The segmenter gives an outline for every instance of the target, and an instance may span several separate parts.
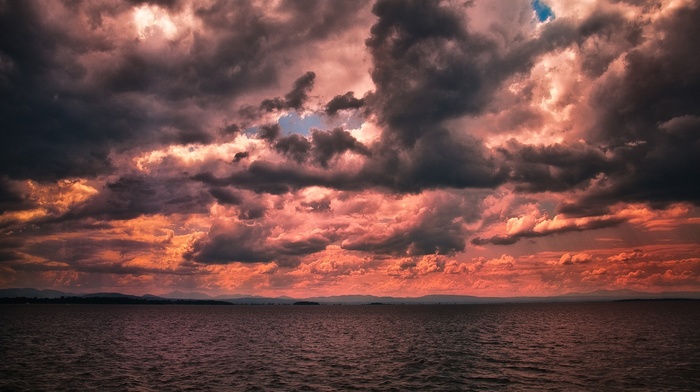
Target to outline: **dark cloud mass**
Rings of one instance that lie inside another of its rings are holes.
[[[19,186],[6,178],[0,177],[0,211],[8,211],[19,210],[30,207],[26,198]]]
[[[276,110],[286,110],[290,109],[297,110],[301,110],[304,104],[308,98],[308,94],[313,87],[315,76],[316,76],[314,72],[309,71],[294,82],[293,89],[285,95],[284,99],[278,97],[273,99],[267,99],[262,101],[259,108],[263,111],[268,112]]]
[[[369,149],[361,143],[356,140],[350,133],[340,128],[336,128],[326,132],[318,130],[312,130],[312,150],[315,160],[323,167],[327,168],[330,160],[335,156],[343,153],[347,151],[352,151],[362,155],[370,155]]]
[[[332,186],[344,189],[357,187],[386,188],[401,192],[410,192],[443,187],[466,188],[491,188],[511,181],[520,192],[563,191],[586,188],[599,175],[617,177],[627,162],[649,162],[660,157],[635,156],[629,149],[613,146],[645,139],[637,136],[607,142],[610,146],[596,147],[582,143],[562,143],[554,145],[524,145],[514,140],[497,149],[495,155],[485,147],[480,139],[468,135],[469,130],[446,130],[446,120],[462,115],[475,116],[488,109],[493,95],[503,81],[515,74],[528,71],[539,55],[577,44],[588,58],[584,68],[606,68],[612,59],[592,59],[586,45],[590,39],[619,44],[618,52],[640,43],[638,24],[625,22],[619,13],[598,11],[577,24],[565,18],[545,25],[539,37],[511,44],[505,51],[492,37],[472,31],[460,14],[464,10],[436,2],[378,1],[372,9],[378,18],[366,43],[373,58],[372,76],[377,88],[367,99],[358,99],[350,92],[335,97],[324,107],[327,114],[368,104],[384,127],[379,144],[363,147],[346,132],[335,130],[329,132],[313,131],[311,141],[297,134],[278,139],[273,148],[298,163],[315,162],[328,169],[330,158],[345,151],[353,151],[369,157],[360,173],[338,175],[335,179],[301,173],[273,175],[287,185],[255,187],[258,191],[265,189],[276,192],[312,185]],[[698,164],[689,153],[685,160],[656,161],[644,175],[658,172],[664,167],[675,167],[658,174],[658,183],[639,183],[643,187],[655,187],[660,192],[673,191],[665,182],[680,181]],[[639,49],[628,54],[626,78],[614,82],[631,84],[614,88],[603,85],[595,97],[599,102],[609,102],[610,98],[603,96],[608,89],[622,95],[619,102],[633,101],[654,92],[628,96],[624,92],[633,87],[631,75],[648,74],[634,70],[643,57]],[[303,101],[314,80],[314,73],[308,73],[295,81],[293,88],[285,97],[264,101],[278,109],[298,108],[290,97],[299,97]],[[666,151],[677,151],[681,143],[693,142],[689,132],[658,136],[662,144],[675,143],[666,147]],[[261,127],[260,137],[269,140],[277,138],[279,133],[275,124]],[[608,129],[618,139],[624,134],[613,130],[631,127],[620,124],[604,124],[596,129]],[[677,193],[683,197],[668,200],[679,201],[693,193],[693,185],[686,182]],[[650,130],[659,135],[658,124],[674,117],[657,117],[648,121]],[[638,201],[654,201],[651,189],[646,196],[639,194]],[[619,184],[635,179],[635,175],[625,172]],[[352,178],[353,186],[337,185],[337,180]],[[585,200],[591,203],[605,195],[595,192]],[[682,50],[690,50],[682,38],[675,38]],[[668,75],[686,75],[694,71],[679,70]],[[621,107],[612,112],[608,107],[601,112],[626,113]],[[674,101],[672,106],[676,111],[684,105]],[[676,114],[685,115],[696,113],[690,109]],[[619,186],[634,191],[638,186]],[[611,197],[623,196],[622,192],[615,192]],[[658,84],[672,86],[663,79]],[[669,91],[671,97],[679,96],[675,91]],[[641,107],[631,113],[646,112]],[[689,62],[685,57],[678,65]],[[619,121],[612,117],[605,122]],[[603,65],[591,65],[595,60]],[[639,154],[645,148],[635,148]]]
[[[237,261],[242,262],[264,262],[274,260],[274,253],[259,240],[269,235],[269,229],[258,225],[251,226],[240,223],[219,223],[214,225],[206,236],[198,238],[184,256],[188,259],[192,259],[199,262],[219,264]]]
[[[226,188],[218,187],[214,187],[209,190],[210,194],[215,197],[217,201],[221,204],[237,205],[241,203],[242,201],[241,197],[231,190]]]
[[[355,99],[354,92],[350,91],[343,95],[337,95],[330,101],[326,104],[325,109],[326,114],[330,115],[334,115],[342,110],[357,109],[362,108],[365,104],[365,100],[356,98]]]
[[[239,152],[234,155],[234,157],[233,162],[235,163],[239,162],[244,159],[249,157],[251,155],[247,152]]]
[[[241,223],[218,222],[213,225],[208,233],[198,238],[192,243],[190,248],[185,254],[185,258],[208,264],[224,264],[234,262],[241,262],[246,263],[275,261],[279,264],[287,264],[292,265],[298,263],[298,256],[308,255],[322,251],[332,241],[324,236],[318,235],[298,240],[283,240],[279,241],[263,240],[269,237],[271,227],[259,224],[252,225]]]
[[[424,132],[429,132],[434,125],[455,114],[478,110],[481,105],[478,98],[482,83],[474,60],[482,53],[487,52],[492,44],[482,37],[473,37],[466,31],[457,14],[435,2],[378,1],[372,8],[379,20],[372,28],[367,44],[374,61],[372,76],[377,88],[370,101],[382,120],[388,125],[387,132],[395,132],[399,142],[411,146]],[[465,49],[469,54],[459,53]],[[449,43],[455,43],[455,47],[450,47]]]
[[[414,223],[408,227],[402,227],[398,230],[394,230],[378,235],[366,235],[356,239],[347,240],[342,244],[343,249],[391,255],[407,255],[412,256],[438,254],[452,254],[456,252],[463,251],[466,245],[465,233],[461,226],[461,220],[455,219],[459,214],[458,206],[446,204],[437,206],[419,215]]]
[[[286,155],[298,163],[301,163],[305,161],[311,148],[311,143],[304,137],[297,134],[293,134],[286,137],[279,139],[274,145],[275,150]]]
[[[470,129],[446,131],[444,123],[454,117],[479,115],[487,109],[494,94],[504,80],[516,74],[528,71],[537,57],[547,52],[573,44],[589,36],[600,33],[619,19],[615,16],[602,17],[596,14],[578,26],[566,20],[553,22],[545,26],[540,36],[529,41],[513,42],[505,53],[494,39],[473,31],[460,15],[464,10],[461,6],[454,9],[438,2],[378,1],[372,9],[379,19],[372,29],[367,44],[375,62],[371,75],[378,89],[367,100],[385,126],[378,161],[369,171],[378,176],[391,173],[392,183],[401,191],[438,187],[494,187],[507,181],[525,182],[524,188],[535,189],[553,186],[564,189],[589,179],[588,174],[595,174],[596,166],[588,172],[563,173],[560,178],[540,178],[550,184],[541,184],[534,170],[549,169],[547,161],[542,166],[522,169],[519,162],[499,162],[489,153],[480,140],[469,136]],[[511,166],[515,172],[513,176],[507,176],[507,166]],[[403,168],[398,176],[393,173],[395,167]],[[569,163],[570,169],[578,165]]]
[[[656,203],[663,205],[673,202],[688,201],[700,206],[700,186],[697,181],[690,180],[700,171],[700,123],[692,120],[700,117],[700,107],[696,104],[700,99],[700,69],[697,56],[690,55],[700,50],[700,43],[694,37],[700,34],[700,26],[695,22],[700,16],[700,7],[696,6],[678,8],[658,23],[663,33],[653,38],[647,46],[634,49],[625,56],[625,69],[622,77],[612,79],[597,89],[592,98],[592,105],[597,109],[598,119],[591,134],[596,142],[611,146],[620,163],[610,171],[610,188],[594,190],[582,200],[582,204],[608,202],[615,200],[623,200]]]
[[[281,130],[280,126],[277,124],[266,124],[262,126],[261,125],[258,135],[260,138],[271,142],[277,138],[280,134]]]
[[[143,215],[163,214],[168,215],[180,213],[204,213],[212,200],[212,195],[218,198],[214,193],[230,202],[234,199],[231,195],[227,200],[225,195],[216,191],[211,194],[197,184],[190,181],[186,178],[158,178],[142,176],[124,176],[106,184],[104,188],[95,196],[66,213],[62,219],[74,219],[97,218],[107,220],[118,220],[131,219]]]
[[[586,187],[593,178],[614,168],[617,162],[606,156],[603,150],[581,143],[570,145],[557,144],[546,146],[523,145],[511,139],[501,151],[505,155],[505,159],[512,163],[513,168],[510,177],[516,184],[517,189],[528,192],[561,191]]]
[[[539,37],[518,42],[509,42],[509,46],[504,53],[495,39],[473,30],[463,16],[469,4],[454,7],[438,2],[385,0],[377,2],[373,9],[379,20],[372,28],[367,44],[375,62],[371,77],[378,88],[369,100],[382,121],[387,125],[385,137],[393,143],[397,141],[410,146],[424,134],[429,133],[446,120],[463,115],[476,115],[482,113],[490,103],[493,95],[503,81],[517,73],[528,71],[537,57],[550,51],[568,46],[589,36],[603,32],[605,28],[617,22],[619,18],[594,15],[577,26],[568,20],[559,20],[546,25]]]
[[[132,18],[133,10],[127,2],[101,3],[81,2],[59,3],[47,7],[31,2],[10,2],[0,10],[0,116],[3,120],[3,142],[0,148],[0,170],[15,179],[32,178],[46,180],[103,174],[113,170],[110,153],[165,144],[205,143],[212,140],[207,124],[202,122],[196,108],[217,111],[252,89],[269,86],[277,80],[282,56],[302,44],[321,39],[331,32],[331,27],[347,26],[355,21],[358,8],[345,1],[338,5],[320,3],[293,5],[283,2],[279,6],[287,15],[285,24],[271,21],[254,5],[245,1],[230,9],[226,1],[194,5],[194,15],[202,24],[204,30],[188,34],[184,32],[170,39],[165,47],[147,47],[147,41],[123,37],[123,32],[106,23],[108,18]],[[284,108],[301,109],[314,80],[314,72],[309,72],[298,79],[283,101]],[[47,12],[70,15],[85,15],[88,23],[76,18],[48,17]],[[181,12],[176,2],[147,2]]]

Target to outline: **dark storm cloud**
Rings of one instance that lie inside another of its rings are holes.
[[[331,243],[331,239],[321,236],[312,236],[306,239],[295,241],[268,241],[271,234],[271,227],[260,224],[251,225],[233,222],[216,222],[207,234],[200,237],[192,243],[190,248],[185,254],[186,259],[208,264],[225,264],[235,262],[251,263],[256,262],[267,262],[276,261],[279,265],[297,264],[296,257],[316,253],[325,249],[327,245]]]
[[[276,110],[301,110],[308,98],[308,94],[313,87],[314,81],[316,76],[314,72],[309,71],[294,82],[292,90],[285,95],[284,99],[277,97],[273,99],[267,99],[262,101],[260,105],[260,109],[265,112],[268,112]]]
[[[155,5],[166,8],[176,8],[181,2],[178,0],[128,0],[126,1],[135,5],[139,5],[148,4]]]
[[[239,134],[241,130],[239,125],[237,124],[230,124],[220,129],[219,133],[220,135],[235,136]]]
[[[0,249],[0,265],[5,262],[12,261],[22,260],[22,255],[16,251],[15,250],[7,249]]]
[[[367,252],[377,254],[401,256],[407,255],[412,256],[439,254],[443,255],[463,251],[466,245],[467,230],[463,226],[464,222],[471,222],[478,218],[479,214],[478,209],[474,207],[477,197],[473,196],[453,196],[439,197],[429,202],[426,208],[414,217],[407,218],[404,226],[397,230],[390,229],[385,233],[368,233],[357,238],[350,238],[343,241],[342,249]]]
[[[340,238],[333,233],[317,234],[298,240],[275,240],[271,230],[275,226],[274,222],[258,221],[254,223],[232,222],[216,222],[207,234],[200,237],[194,241],[185,256],[187,259],[206,264],[226,264],[234,262],[252,263],[257,262],[276,262],[281,265],[296,265],[299,257],[313,254],[324,250],[327,246]],[[417,256],[433,254],[451,254],[464,250],[466,243],[466,232],[463,226],[463,219],[472,221],[478,218],[478,214],[464,198],[455,196],[445,199],[434,200],[431,206],[417,215],[415,220],[400,230],[392,230],[387,233],[366,233],[359,237],[343,241],[342,248],[348,250],[367,252],[379,255],[404,255]],[[315,213],[330,212],[330,200],[322,199],[317,201],[300,203],[299,211]]]
[[[129,264],[136,256],[162,252],[167,244],[155,242],[148,242],[126,239],[96,239],[88,237],[82,238],[54,239],[35,241],[22,249],[23,253],[46,260],[46,263],[30,262],[23,262],[26,256],[18,254],[9,263],[14,271],[75,271],[88,273],[109,274],[129,274],[133,275],[156,274],[189,275],[204,273],[184,264],[174,268],[162,269]],[[119,254],[118,260],[105,260],[100,254],[106,250]]]
[[[273,5],[286,15],[283,20],[267,18],[263,9],[248,2],[233,4],[225,1],[194,5],[194,14],[203,29],[190,32],[180,32],[161,47],[136,38],[136,31],[115,27],[114,19],[132,19],[133,5],[147,2],[78,2],[44,4],[26,1],[5,3],[0,12],[0,113],[3,131],[3,142],[0,146],[0,172],[16,179],[52,180],[76,176],[91,176],[114,171],[110,153],[149,148],[162,144],[206,143],[212,140],[212,133],[193,110],[223,111],[231,101],[254,89],[273,86],[287,55],[301,45],[323,39],[334,32],[358,22],[358,5],[353,2],[330,3],[324,2],[283,2]],[[308,73],[298,80],[293,89],[285,98],[285,105],[296,109],[300,108],[313,81],[313,73]],[[165,7],[172,12],[183,11],[179,3],[166,1],[151,1],[146,3]],[[164,32],[152,31],[157,40]],[[69,14],[76,18],[61,18]]]
[[[234,155],[233,163],[237,163],[244,159],[249,157],[251,155],[247,152],[239,152]]]
[[[343,245],[342,248],[347,250],[360,251],[377,254],[398,255],[407,255],[448,254],[463,251],[466,244],[463,234],[451,228],[442,226],[434,227],[430,227],[420,226],[404,232],[395,233],[388,237],[373,239],[367,239],[363,241],[351,241]]]
[[[511,170],[508,177],[518,191],[527,192],[582,190],[574,201],[560,204],[558,212],[573,216],[596,216],[610,213],[610,207],[619,202],[643,202],[657,208],[664,208],[673,202],[689,202],[700,205],[700,185],[690,180],[700,169],[700,159],[697,153],[699,143],[700,111],[694,103],[700,99],[700,74],[697,56],[688,55],[700,50],[698,43],[694,38],[700,31],[694,20],[700,16],[698,7],[680,7],[654,24],[657,34],[643,35],[640,19],[631,22],[614,13],[595,12],[575,29],[551,23],[539,41],[556,42],[554,32],[567,41],[576,42],[581,55],[581,69],[594,79],[600,77],[588,100],[593,109],[593,125],[585,135],[586,143],[565,143],[546,146],[523,145],[514,140],[503,145],[498,151]],[[539,45],[535,40],[509,54],[513,64],[524,64],[532,51],[527,47]],[[622,72],[603,75],[611,61],[621,55],[625,62]],[[492,243],[513,243],[516,238],[493,238]],[[574,39],[567,38],[572,32]]]
[[[305,240],[295,241],[281,241],[275,248],[276,252],[282,256],[301,256],[313,254],[323,250],[331,243],[331,239],[321,236],[315,236]]]
[[[125,258],[134,252],[149,250],[160,245],[147,242],[123,239],[117,239],[101,240],[90,238],[70,238],[72,239],[47,240],[31,244],[26,249],[27,253],[52,261],[63,262],[72,265],[78,264],[84,261],[93,261],[98,259],[97,255],[106,249],[117,252]]]
[[[328,167],[328,163],[334,156],[342,154],[347,151],[352,151],[364,155],[370,155],[369,149],[357,140],[347,131],[341,128],[336,128],[330,131],[323,131],[314,129],[311,131],[312,135],[312,152],[316,161],[323,167]]]
[[[5,236],[0,238],[0,267],[7,262],[19,261],[23,259],[23,256],[19,252],[24,247],[25,241],[21,239]]]
[[[348,174],[336,172],[321,172],[305,166],[293,167],[288,164],[276,164],[263,161],[254,161],[244,170],[236,172],[226,177],[217,177],[209,172],[203,172],[192,176],[192,180],[215,186],[233,186],[243,189],[247,189],[257,193],[267,193],[277,195],[285,194],[291,191],[311,186],[320,186],[344,190],[359,190],[369,187],[364,179],[356,174]]]
[[[572,145],[558,144],[543,146],[524,145],[512,140],[499,150],[512,167],[510,179],[516,183],[516,189],[525,192],[566,191],[577,187],[582,188],[588,185],[591,180],[600,174],[613,169],[617,163],[605,156],[605,152],[600,149],[581,143]]]
[[[588,42],[584,41],[579,42],[579,47],[581,58],[581,67],[584,72],[590,76],[597,77],[603,74],[608,68],[611,63],[624,51],[628,50],[642,42],[642,31],[641,24],[637,21],[628,21],[615,14],[611,15],[602,13],[598,13],[589,19],[588,23],[582,26],[582,31],[585,32],[591,29],[600,29],[600,33],[595,35],[596,40],[592,40]]]
[[[507,179],[509,170],[489,154],[477,140],[464,137],[459,140],[452,139],[446,130],[439,129],[420,139],[408,153],[385,146],[366,147],[341,128],[328,131],[312,130],[312,142],[296,134],[280,138],[273,145],[274,149],[299,163],[309,162],[309,157],[325,171],[320,172],[311,165],[290,166],[276,164],[260,160],[252,162],[246,169],[237,171],[226,177],[216,177],[210,172],[204,172],[194,175],[193,179],[211,185],[221,186],[232,185],[262,193],[280,194],[310,186],[320,186],[343,190],[384,189],[394,192],[418,192],[424,189],[433,189],[448,186],[459,188],[470,187],[495,187]],[[349,151],[368,157],[365,164],[358,171],[352,172],[335,170],[330,163],[333,158]],[[465,155],[465,150],[472,153]]]
[[[447,187],[460,188],[475,187],[494,187],[502,183],[507,179],[508,171],[501,163],[494,159],[480,141],[466,136],[455,138],[444,128],[434,128],[431,132],[427,132],[409,149],[397,149],[395,145],[381,145],[372,150],[372,157],[363,168],[362,177],[367,186],[385,188],[399,192],[419,192],[424,189],[433,189]]]
[[[293,134],[280,139],[275,143],[274,148],[277,151],[285,155],[299,163],[306,161],[309,152],[311,148],[311,143],[303,136],[297,134]]]
[[[253,203],[249,203],[244,205],[240,208],[240,212],[237,218],[244,220],[254,220],[259,219],[265,217],[266,208],[261,205]]]
[[[631,51],[625,57],[625,68],[622,77],[608,79],[594,91],[590,101],[597,115],[595,126],[590,131],[591,142],[607,146],[619,164],[607,173],[605,187],[595,188],[585,195],[574,205],[566,206],[569,211],[607,205],[620,201],[645,202],[660,208],[674,202],[690,202],[700,206],[700,183],[694,179],[700,171],[700,106],[700,58],[692,54],[700,52],[700,42],[696,38],[700,32],[700,25],[696,22],[700,16],[700,6],[679,7],[658,21],[659,34],[650,38],[650,42]]]
[[[315,201],[303,202],[300,203],[301,208],[297,208],[298,211],[303,212],[321,213],[326,212],[331,212],[331,200],[327,198]]]
[[[463,26],[459,17],[448,8],[434,2],[378,1],[372,9],[379,20],[372,28],[367,44],[374,61],[371,76],[378,89],[368,99],[388,128],[401,143],[411,145],[431,127],[454,114],[477,110],[482,105],[477,103],[481,81],[476,64],[470,59],[465,59],[458,50],[448,48],[447,44],[451,42],[465,48],[476,56],[489,50],[494,45],[481,37],[471,38]]]
[[[124,176],[106,184],[99,193],[58,219],[65,220],[88,218],[86,217],[108,220],[114,219],[118,220],[131,219],[141,215],[189,213],[208,213],[208,206],[215,200],[210,193],[198,183],[191,181],[187,178],[158,178],[133,175],[131,176]]]
[[[3,64],[8,64],[2,71],[2,91],[0,102],[0,116],[3,120],[3,142],[0,148],[0,170],[14,178],[54,179],[72,176],[85,176],[110,170],[109,154],[113,146],[133,146],[158,140],[175,142],[204,141],[209,139],[196,124],[184,116],[161,117],[157,114],[149,114],[146,108],[116,95],[104,94],[109,82],[95,80],[93,74],[78,59],[92,53],[114,53],[118,51],[98,32],[99,26],[83,26],[73,33],[71,26],[49,21],[42,15],[42,7],[32,2],[7,3],[0,12],[0,54]],[[154,130],[166,125],[174,129],[169,135],[154,135]],[[126,11],[128,7],[115,6],[101,11],[114,14]],[[136,73],[143,74],[151,68],[147,61]],[[62,6],[56,3],[51,6]]]
[[[510,179],[530,181],[532,189],[548,186],[536,184],[536,178],[526,177],[537,173],[518,173],[514,179],[509,177],[508,165],[516,165],[493,156],[479,139],[467,136],[470,130],[446,130],[445,121],[465,115],[475,116],[484,112],[492,102],[493,95],[505,80],[516,74],[529,71],[538,57],[553,50],[582,42],[588,37],[601,33],[621,19],[617,14],[595,14],[578,26],[570,20],[562,19],[548,23],[537,38],[512,42],[505,50],[494,39],[472,31],[463,16],[465,9],[437,2],[387,0],[377,2],[372,9],[378,19],[366,44],[375,62],[371,74],[377,89],[367,97],[368,105],[384,126],[380,143],[366,169],[370,182],[383,183],[400,191],[415,191],[427,188],[450,187],[495,187]],[[576,173],[571,172],[561,178],[545,180],[560,182],[560,189],[567,184],[586,181],[588,173]]]
[[[314,72],[309,71],[294,82],[293,89],[285,95],[285,103],[288,108],[298,110],[302,109],[302,106],[308,98],[308,94],[313,87],[314,81],[316,76]]]
[[[332,100],[327,103],[325,107],[325,113],[329,115],[335,115],[338,111],[352,109],[358,109],[362,108],[365,104],[365,99],[359,99],[354,97],[354,92],[350,91],[343,95],[339,95],[335,96]]]
[[[0,211],[4,212],[7,211],[13,211],[26,209],[31,207],[35,204],[28,200],[24,190],[21,189],[18,185],[6,178],[0,177]]]
[[[246,197],[244,193],[232,189],[227,187],[212,187],[209,192],[216,200],[220,205],[237,206],[238,214],[238,218],[242,220],[255,220],[265,217],[266,210],[266,206],[254,197]]]
[[[266,124],[261,126],[258,133],[258,137],[267,141],[270,142],[274,141],[280,134],[281,130],[280,126],[277,124]]]
[[[225,188],[221,187],[214,187],[209,190],[210,194],[215,197],[218,203],[226,205],[236,205],[241,204],[242,198],[235,192],[230,189]]]
[[[379,20],[372,28],[367,44],[374,61],[372,78],[378,88],[369,100],[393,136],[399,141],[410,146],[425,133],[445,120],[459,116],[480,114],[491,101],[491,96],[504,80],[516,73],[528,71],[537,57],[547,52],[579,42],[592,35],[600,33],[620,20],[620,16],[609,14],[595,14],[578,26],[567,20],[561,19],[547,24],[537,38],[515,42],[504,52],[493,39],[470,30],[462,16],[465,10],[461,6],[453,8],[439,2],[385,0],[377,2],[373,9]]]
[[[324,131],[316,129],[311,129],[311,141],[301,135],[295,134],[279,139],[274,145],[274,149],[299,163],[305,162],[311,155],[314,162],[325,168],[329,168],[329,163],[333,158],[346,152],[350,151],[367,156],[371,155],[369,148],[357,140],[347,131],[341,127],[328,131]]]

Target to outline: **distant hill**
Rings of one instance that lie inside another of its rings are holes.
[[[124,294],[115,292],[100,292],[96,293],[92,293],[79,295],[75,295],[76,297],[89,298],[98,298],[96,297],[103,298],[132,298],[130,299],[140,298],[139,296],[131,295]]]
[[[221,299],[223,300],[228,299],[232,299],[253,298],[266,298],[268,297],[264,297],[255,295],[247,294],[222,294],[224,295],[220,295],[213,297],[216,299]],[[283,299],[292,299],[294,298],[284,296],[276,297],[276,298]]]
[[[137,301],[220,301],[233,304],[260,305],[272,304],[277,305],[288,305],[298,302],[317,302],[321,304],[414,304],[473,304],[496,303],[526,303],[549,302],[594,302],[628,300],[670,299],[678,298],[689,299],[700,299],[700,292],[673,292],[651,293],[628,290],[601,290],[583,293],[569,293],[557,296],[543,297],[483,297],[460,295],[429,295],[418,297],[395,297],[387,296],[353,295],[326,296],[303,298],[279,297],[264,297],[249,295],[238,295],[232,294],[213,297],[203,293],[174,291],[170,293],[158,296],[148,294],[141,296],[131,295],[114,292],[106,292],[82,294],[75,294],[54,290],[40,290],[29,288],[0,289],[0,298],[23,298],[54,299],[64,297],[93,298],[111,299],[123,301],[130,300]]]
[[[169,293],[161,295],[158,297],[173,299],[212,299],[214,298],[204,293],[194,292],[190,292],[174,291]]]
[[[63,296],[72,296],[76,294],[65,293],[65,292],[54,290],[39,290],[31,288],[10,288],[8,289],[0,289],[0,298],[12,298],[16,297],[37,298],[59,298]]]
[[[294,299],[278,298],[256,297],[243,297],[241,298],[221,298],[220,300],[229,302],[234,304],[247,305],[290,305],[300,300]]]

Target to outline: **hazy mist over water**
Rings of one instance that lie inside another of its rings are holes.
[[[700,302],[629,302],[605,303],[467,305],[294,306],[0,305],[0,391],[68,390],[404,390],[679,390],[694,391],[700,389]]]

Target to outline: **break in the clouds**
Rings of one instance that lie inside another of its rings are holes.
[[[486,295],[540,295],[619,288],[659,291],[700,290],[700,189],[695,178],[700,170],[700,91],[699,2],[690,0],[573,2],[555,0],[508,2],[326,1],[184,1],[0,2],[0,231],[0,286],[29,286],[77,291],[112,290],[155,294],[174,290],[295,296],[360,293],[413,296],[431,293]]]

